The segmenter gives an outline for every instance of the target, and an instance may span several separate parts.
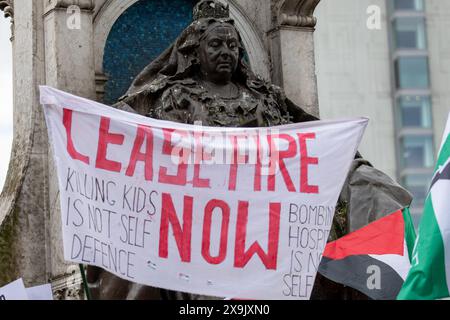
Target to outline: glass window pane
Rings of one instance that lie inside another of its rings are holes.
[[[411,18],[409,17],[405,18],[403,17],[401,18],[397,18],[394,22],[394,42],[396,48],[401,49],[426,49],[426,42],[425,23],[424,18],[419,18],[415,17]]]
[[[432,168],[434,162],[433,141],[432,136],[407,136],[402,139],[402,162],[403,168]]]
[[[422,174],[417,174],[411,175],[406,176],[403,180],[403,184],[406,189],[412,193],[413,197],[412,209],[421,209],[423,206],[427,196],[430,182],[431,182],[432,175]]]
[[[422,215],[423,209],[422,207],[417,210],[415,210],[411,209],[410,211],[412,220],[417,233],[418,228],[420,224],[420,222]]]
[[[396,60],[395,64],[395,68],[397,87],[400,89],[425,89],[429,87],[428,66],[428,62],[427,57],[401,57]]]
[[[414,127],[419,128],[431,128],[431,100],[429,96],[412,96],[408,95],[406,96],[402,96],[398,99],[399,117],[398,115],[400,127],[406,128],[410,128]]]
[[[394,2],[394,9],[397,10],[412,10],[419,11],[423,10],[423,1],[421,0],[393,0]],[[389,1],[391,0],[387,0]]]

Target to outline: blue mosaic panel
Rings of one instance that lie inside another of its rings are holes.
[[[104,103],[113,104],[127,91],[133,80],[140,72],[145,67],[175,41],[178,36],[189,24],[192,20],[192,10],[197,0],[140,0],[124,12],[114,24],[106,42],[103,69],[108,78],[105,89]]]

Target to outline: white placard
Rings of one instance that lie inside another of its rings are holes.
[[[25,289],[29,300],[44,300],[48,301],[53,300],[53,296],[51,284],[47,284],[43,285],[29,288]]]
[[[28,296],[22,279],[19,279],[1,288],[0,289],[0,300],[28,300]]]
[[[364,119],[302,123],[264,129],[199,127],[152,119],[118,110],[47,87],[41,87],[41,97],[55,159],[60,191],[64,253],[66,261],[99,266],[125,279],[151,286],[206,295],[250,299],[309,299],[316,274],[332,223],[337,199],[368,121]]]

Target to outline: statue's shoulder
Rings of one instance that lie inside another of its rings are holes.
[[[189,123],[193,122],[193,117],[196,106],[200,105],[204,98],[206,93],[205,89],[196,81],[193,79],[183,79],[181,80],[176,80],[172,81],[159,93],[150,109],[149,115],[154,118],[167,120],[184,123]]]
[[[185,79],[181,80],[177,80],[170,83],[162,92],[160,97],[159,102],[165,109],[183,109],[187,108],[189,104],[193,103],[195,101],[201,101],[206,93],[205,88],[201,86],[198,82],[192,79]]]
[[[272,94],[280,97],[281,98],[285,97],[284,92],[282,88],[259,76],[256,76],[249,79],[247,79],[247,85],[249,88],[262,93],[268,94]]]
[[[246,87],[252,91],[261,98],[264,99],[273,101],[281,107],[284,105],[285,96],[284,92],[282,88],[278,86],[273,84],[267,80],[259,76],[256,76],[251,78],[247,79],[246,83]]]
[[[271,83],[260,78],[249,81],[249,86],[253,87],[258,91],[267,95],[277,102],[280,109],[287,114],[291,122],[301,122],[318,120],[317,118],[309,114],[300,106],[291,101],[286,95],[283,89],[279,86]]]

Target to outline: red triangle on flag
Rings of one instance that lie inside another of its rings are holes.
[[[330,259],[339,260],[354,255],[367,255],[371,254],[376,255],[391,254],[404,255],[404,225],[403,212],[400,210],[374,222],[333,242],[327,244],[323,256]]]

